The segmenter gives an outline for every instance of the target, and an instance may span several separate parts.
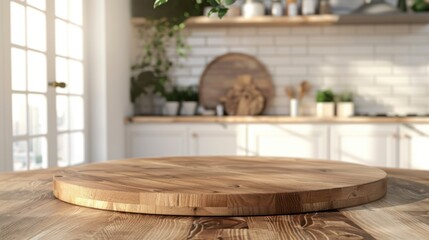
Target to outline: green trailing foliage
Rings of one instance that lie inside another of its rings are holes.
[[[349,92],[344,92],[340,94],[338,94],[337,99],[338,102],[353,102],[353,93]]]
[[[236,0],[197,0],[196,3],[198,5],[207,5],[211,6],[211,10],[209,12],[209,16],[212,14],[217,14],[219,18],[221,18],[225,16],[228,11],[228,7],[236,2]],[[166,4],[169,0],[155,0],[154,4],[154,8],[156,8]]]
[[[332,91],[333,90],[328,89],[326,90],[321,90],[317,91],[316,97],[316,101],[319,103],[323,103],[334,102],[334,99],[335,97]]]
[[[165,97],[166,101],[173,102],[180,102],[181,100],[181,94],[180,90],[176,87],[173,87],[170,91],[166,92]]]
[[[194,85],[195,86],[190,86],[182,90],[182,101],[189,101],[198,102],[199,100],[198,86]]]
[[[138,29],[139,35],[139,39],[142,45],[138,63],[132,67],[131,89],[130,90],[131,101],[135,102],[140,95],[157,94],[164,96],[166,92],[165,86],[170,80],[169,72],[174,65],[174,64],[167,52],[167,48],[174,45],[177,57],[185,57],[190,47],[185,42],[182,31],[185,27],[185,23],[176,24],[171,22],[166,19],[158,19],[154,20],[148,20]]]

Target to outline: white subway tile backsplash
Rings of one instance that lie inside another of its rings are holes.
[[[207,45],[210,46],[229,46],[240,45],[240,37],[210,37],[208,38],[207,39]]]
[[[408,84],[410,81],[408,76],[406,75],[402,75],[404,76],[384,76],[376,77],[376,83],[379,84],[389,85],[400,84]]]
[[[290,29],[292,29],[291,34],[294,35],[303,35],[307,36],[318,35],[322,34],[322,27],[312,26],[310,27],[294,27]]]
[[[251,37],[242,37],[240,43],[241,44],[247,46],[266,46],[264,45],[272,46],[274,43],[274,39],[271,37],[264,37],[255,36]]]
[[[223,36],[227,35],[227,30],[224,28],[195,28],[197,29],[187,30],[189,31],[189,35],[193,37],[194,36],[212,37],[213,36]]]
[[[391,45],[385,45],[381,46],[377,46],[375,49],[376,54],[385,54],[398,55],[402,55],[409,54],[410,50],[410,48],[409,46]]]
[[[427,73],[427,67],[423,66],[395,66],[393,70],[393,73],[399,75],[426,75]]]
[[[275,44],[279,46],[286,45],[306,45],[307,43],[307,37],[301,36],[287,36],[285,37],[282,36],[278,37],[274,37],[275,41]]]
[[[323,57],[319,56],[296,56],[290,59],[292,59],[292,65],[299,65],[304,66],[315,65],[319,65],[323,63]]]
[[[393,88],[393,93],[396,95],[404,95],[413,96],[420,95],[424,95],[427,93],[426,86],[412,85],[414,86],[406,85],[394,85]]]
[[[275,74],[278,75],[288,76],[295,75],[302,75],[307,73],[307,68],[305,67],[298,66],[294,67],[290,66],[285,66],[281,67],[276,67],[276,69]]]
[[[291,58],[280,57],[276,56],[271,56],[269,57],[259,57],[259,60],[263,62],[266,66],[280,66],[289,65],[291,62]]]
[[[206,38],[204,37],[189,37],[186,39],[187,44],[191,46],[204,46],[206,43]]]
[[[399,25],[395,24],[393,25],[381,25],[375,26],[374,31],[375,34],[388,34],[395,35],[404,34],[408,34],[410,31],[410,26],[406,25]]]
[[[249,36],[254,37],[252,36],[257,36],[257,28],[255,27],[230,27],[232,28],[228,28],[228,35],[233,36]]]
[[[260,27],[257,29],[257,33],[259,36],[263,36],[272,35],[270,36],[277,35],[275,36],[284,35],[290,35],[291,33],[291,28],[287,27]]]
[[[419,106],[427,106],[427,105],[429,102],[429,96],[424,96],[416,97],[412,96],[411,99],[411,104],[414,106],[418,105]]]
[[[309,81],[313,86],[311,99],[313,99],[316,90],[320,88],[331,88],[338,91],[353,91],[356,95],[356,108],[358,112],[374,114],[386,112],[393,113],[408,112],[425,113],[429,111],[429,24],[415,24],[413,25],[380,25],[376,26],[366,25],[360,26],[268,27],[195,28],[188,31],[188,43],[192,45],[192,49],[187,59],[180,59],[180,64],[183,69],[177,69],[172,72],[179,85],[197,84],[206,65],[216,57],[229,52],[237,52],[249,54],[255,56],[265,65],[272,76],[275,87],[276,97],[267,109],[266,114],[287,114],[289,110],[288,101],[283,90],[286,85],[296,86],[303,80]]]
[[[207,63],[205,57],[201,57],[191,56],[190,57],[182,58],[179,61],[179,65],[181,65],[186,68],[186,67],[197,66],[205,66]]]
[[[228,48],[224,46],[221,46],[217,47],[193,47],[190,52],[190,55],[197,56],[218,56],[224,54],[228,52]]]
[[[327,26],[322,28],[323,30],[323,34],[326,35],[330,36],[335,35],[353,35],[355,34],[357,30],[355,26]]]
[[[357,93],[361,95],[376,96],[382,95],[389,96],[392,92],[391,87],[389,86],[358,86],[357,89]]]
[[[234,47],[229,47],[229,52],[242,53],[252,55],[256,55],[257,53],[257,47],[253,46],[246,46],[242,47],[238,46],[232,46]]]

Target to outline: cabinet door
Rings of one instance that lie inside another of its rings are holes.
[[[423,170],[429,170],[429,131],[429,125],[417,124],[405,124],[400,126],[400,168],[409,168]]]
[[[398,133],[398,127],[394,125],[366,124],[355,125],[351,124],[343,124],[339,125],[331,125],[331,159],[336,160],[380,167],[397,167],[398,141],[397,137]]]
[[[186,126],[181,124],[168,125],[166,124],[137,124],[128,126],[128,135],[127,139],[128,157],[152,157],[175,156],[183,156],[187,155],[186,141],[187,133]]]
[[[267,156],[288,157],[305,158],[328,159],[328,128],[326,125],[308,124],[254,124],[248,126],[248,155],[255,156]]]
[[[227,124],[200,124],[198,125],[190,126],[189,131],[189,154],[197,156],[226,156],[245,155],[246,127],[245,125]]]

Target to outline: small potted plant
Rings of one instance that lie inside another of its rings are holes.
[[[171,91],[169,91],[164,94],[165,95],[166,103],[165,101],[164,113],[167,115],[171,116],[175,116],[177,115],[179,111],[180,101],[180,92],[177,87],[173,87]]]
[[[188,116],[195,115],[199,99],[198,90],[198,86],[190,86],[182,90],[182,98],[181,115],[186,115]]]
[[[344,92],[338,96],[337,105],[337,116],[340,117],[350,117],[354,115],[354,111],[353,94],[350,92]]]
[[[325,90],[320,90],[318,91],[316,96],[317,106],[317,117],[331,117],[335,116],[335,111],[334,96],[333,92],[329,89]]]

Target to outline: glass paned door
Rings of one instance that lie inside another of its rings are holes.
[[[66,166],[84,162],[85,158],[84,77],[83,10],[83,0],[10,0],[10,64],[12,111],[13,155],[13,170],[21,171],[45,168],[53,166]]]
[[[84,72],[83,23],[83,4],[82,0],[55,0],[55,63],[56,67],[55,72],[57,82],[61,82],[66,84],[67,88],[57,88],[56,93],[56,105],[57,127],[57,162],[58,166],[66,166],[78,164],[83,162],[85,158],[84,111]]]

